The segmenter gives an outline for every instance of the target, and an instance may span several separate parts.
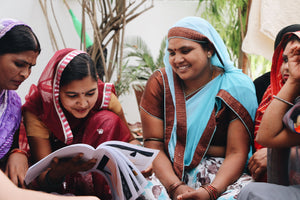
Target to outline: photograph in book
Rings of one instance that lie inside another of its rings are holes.
[[[29,168],[25,177],[25,183],[28,185],[50,166],[51,161],[56,157],[60,159],[63,158],[71,158],[83,152],[83,160],[89,160],[93,158],[97,159],[95,166],[86,172],[82,172],[83,175],[90,172],[97,172],[104,176],[110,187],[111,188],[114,199],[135,199],[143,193],[143,188],[146,186],[147,182],[141,172],[149,167],[157,155],[159,151],[119,141],[110,141],[100,144],[96,149],[88,144],[75,144],[64,147],[50,154]]]

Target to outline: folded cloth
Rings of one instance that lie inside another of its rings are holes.
[[[288,111],[284,116],[283,118],[283,122],[287,128],[291,130],[292,132],[299,133],[300,135],[300,97],[297,97],[295,101],[295,105],[291,108]]]

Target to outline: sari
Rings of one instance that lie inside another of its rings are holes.
[[[180,78],[173,72],[171,64],[169,62],[169,53],[166,49],[164,59],[165,68],[155,72],[154,76],[161,76],[162,83],[158,83],[154,88],[151,84],[155,82],[161,82],[155,77],[150,78],[146,87],[150,92],[145,91],[140,107],[146,112],[164,121],[164,140],[165,150],[171,161],[175,172],[179,179],[196,189],[201,186],[201,184],[195,187],[195,183],[188,184],[189,171],[196,180],[198,175],[201,177],[199,173],[201,162],[206,160],[211,163],[222,162],[222,159],[212,160],[206,157],[206,153],[213,140],[214,136],[222,133],[217,132],[219,126],[222,126],[222,120],[227,117],[218,118],[219,114],[224,110],[224,106],[240,120],[244,125],[252,142],[253,140],[253,122],[257,106],[257,101],[254,86],[252,80],[238,69],[234,67],[224,43],[217,32],[208,22],[201,18],[197,17],[186,17],[175,24],[171,29],[177,27],[185,28],[193,31],[193,33],[202,35],[204,40],[208,40],[213,44],[216,53],[211,57],[211,64],[223,69],[224,73],[218,76],[209,82],[200,90],[190,98],[186,100],[182,87]],[[159,95],[154,97],[162,100],[161,109],[161,115],[157,115],[149,104],[151,95]],[[155,88],[161,88],[161,94],[158,93]],[[190,39],[179,35],[178,38]],[[249,157],[252,151],[249,148]],[[221,164],[216,164],[217,169]],[[168,48],[168,40],[166,45]]]
[[[104,83],[98,79],[98,97],[94,106],[88,115],[82,119],[77,119],[62,107],[59,100],[59,85],[62,72],[71,60],[78,55],[86,52],[68,48],[57,51],[45,68],[39,80],[37,86],[32,84],[29,93],[26,97],[26,101],[22,108],[24,111],[28,111],[37,116],[51,132],[50,140],[53,151],[64,146],[77,143],[83,143],[88,144],[96,148],[100,144],[106,141],[112,140],[116,140],[128,142],[131,137],[130,131],[118,115],[108,110],[107,110],[111,95],[114,91],[113,85],[109,83]],[[85,176],[78,174],[67,176],[64,183],[61,187],[60,193],[72,193],[76,195],[95,195],[103,199],[111,199],[109,188],[104,178],[99,173],[90,173]]]

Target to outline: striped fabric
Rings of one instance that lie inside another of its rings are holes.
[[[65,138],[65,143],[67,144],[71,144],[73,140],[73,135],[71,129],[67,120],[61,107],[59,103],[59,85],[61,78],[62,73],[65,68],[72,59],[76,56],[81,53],[86,53],[84,52],[79,50],[76,50],[72,51],[65,56],[58,65],[53,84],[53,89],[54,87],[53,94],[53,100],[55,108],[61,122],[61,123]]]

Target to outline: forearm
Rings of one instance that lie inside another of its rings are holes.
[[[169,159],[164,151],[163,144],[164,143],[158,144],[154,144],[159,142],[150,141],[145,143],[145,147],[147,147],[160,150],[160,151],[153,163],[153,169],[156,176],[165,187],[168,188],[170,185],[175,183],[181,181],[176,175],[173,169],[171,161]]]
[[[256,141],[262,145],[269,147],[284,147],[280,144],[284,145],[282,140],[288,139],[288,130],[286,130],[282,122],[283,117],[286,113],[291,107],[290,105],[278,99],[274,98],[266,110],[262,119],[261,124],[256,137]],[[294,99],[298,96],[298,92],[299,88],[296,83],[295,85],[288,80],[277,95],[277,97],[289,102],[294,102]]]
[[[247,158],[247,155],[241,154],[243,153],[236,152],[226,156],[219,170],[216,175],[215,179],[214,180],[211,184],[218,190],[219,194],[223,193],[229,185],[233,183],[241,176],[245,166]]]

